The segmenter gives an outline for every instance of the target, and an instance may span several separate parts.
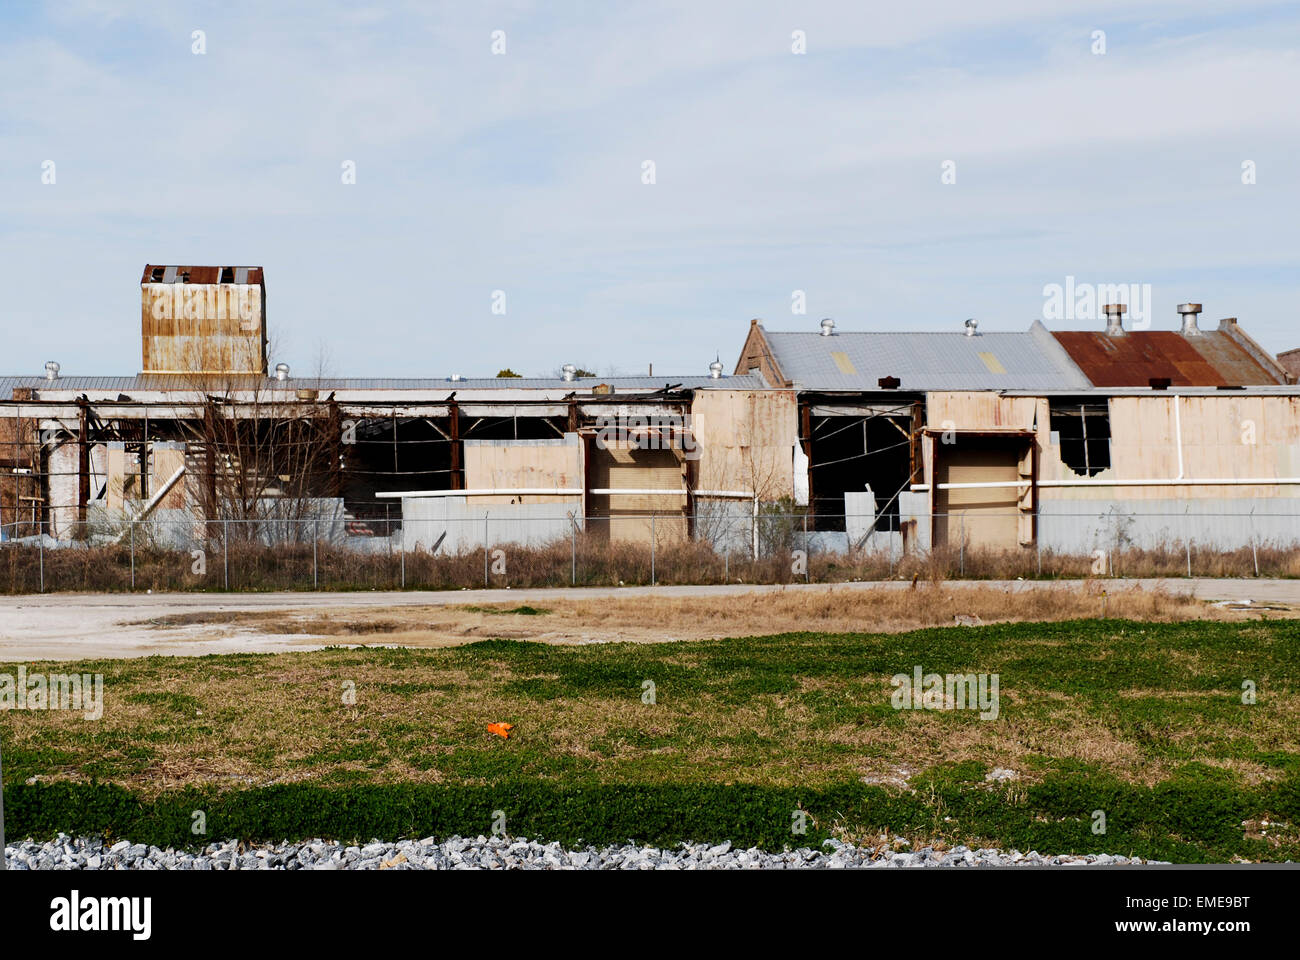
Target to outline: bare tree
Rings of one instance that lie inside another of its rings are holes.
[[[185,422],[190,465],[197,475],[190,485],[193,510],[203,521],[237,521],[233,533],[246,540],[304,540],[312,534],[300,521],[316,518],[320,499],[340,496],[339,457],[343,428],[333,396],[320,397],[320,378],[281,381],[261,374],[191,374],[190,385],[200,397],[201,416]]]

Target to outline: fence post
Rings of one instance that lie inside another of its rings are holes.
[[[805,561],[805,576],[806,582],[810,582],[810,575],[811,561],[808,538],[808,516],[806,511],[803,516],[803,533]],[[847,527],[847,516],[846,518],[846,529]]]
[[[223,551],[224,589],[229,591],[229,574],[228,551],[228,520],[223,520]]]
[[[1253,518],[1255,508],[1253,505],[1249,518],[1250,531],[1252,551],[1254,566],[1255,576],[1259,578],[1259,568],[1257,550],[1257,545],[1255,537],[1255,532]]]
[[[313,519],[313,589],[318,590],[318,551],[319,529],[319,518]]]
[[[3,766],[2,753],[0,753],[0,871],[7,869],[6,864],[4,822],[3,787]]]
[[[656,570],[655,566],[656,556],[656,538],[655,515],[652,511],[651,520],[651,584],[653,587],[656,583]]]
[[[964,512],[960,515],[960,534],[959,557],[959,573],[964,576],[964,556],[965,536],[964,523],[965,515]]]
[[[43,593],[44,587],[43,545],[44,537],[44,530],[40,529],[38,533],[39,566],[40,580],[40,592]]]
[[[571,524],[571,585],[576,587],[576,521],[571,513],[569,517]]]
[[[1187,576],[1191,579],[1192,571],[1190,545],[1190,522],[1188,518],[1189,505],[1185,509],[1185,541],[1187,564]]]
[[[400,558],[400,585],[401,589],[405,590],[405,553],[404,542],[399,544]],[[390,542],[391,540],[391,528],[390,530]]]
[[[130,580],[131,590],[134,591],[135,587],[135,571],[134,536],[135,521],[131,520],[129,525],[130,535]]]
[[[489,515],[485,511],[484,522],[484,583],[485,587],[490,586],[489,573]]]

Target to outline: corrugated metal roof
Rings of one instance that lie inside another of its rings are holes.
[[[199,379],[177,375],[140,374],[135,376],[61,376],[53,382],[42,376],[0,377],[0,400],[10,400],[16,387],[34,388],[38,392],[115,392],[129,395],[135,392],[223,392],[227,386],[240,389],[287,390],[310,388],[322,391],[391,393],[396,392],[428,392],[431,398],[440,400],[454,390],[536,390],[572,392],[585,395],[601,384],[609,385],[618,393],[659,391],[667,387],[686,389],[768,389],[759,375],[726,376],[716,379],[706,376],[680,377],[643,377],[579,378],[571,382],[559,378],[466,378],[454,381],[448,378],[313,378],[291,377],[283,382],[270,378],[227,376],[212,378],[207,386]]]
[[[1148,386],[1153,378],[1168,379],[1173,386],[1265,385],[1279,383],[1278,379],[1262,366],[1228,335],[1218,331],[1205,331],[1198,337],[1185,337],[1176,331],[1131,331],[1120,337],[1092,331],[1056,332],[1055,337],[1092,382],[1099,387]]]
[[[143,271],[141,283],[166,283],[185,282],[203,284],[229,283],[252,284],[261,284],[264,280],[263,268],[259,266],[240,266],[180,265],[146,264]]]
[[[1089,382],[1038,322],[1027,332],[989,332],[967,337],[964,332],[838,332],[828,337],[816,332],[762,332],[783,374],[799,388],[809,390],[874,391],[880,389],[878,382],[883,377],[898,377],[902,391],[1088,388]]]

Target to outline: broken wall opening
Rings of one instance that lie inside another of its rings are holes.
[[[1091,477],[1111,467],[1111,433],[1108,401],[1087,400],[1071,398],[1049,400],[1050,428],[1061,461],[1077,475]]]
[[[851,505],[845,494],[872,492],[876,517],[873,529],[881,531],[900,530],[898,494],[909,486],[912,470],[913,445],[911,404],[862,407],[813,406],[810,412],[810,495],[813,515],[810,528],[819,531],[846,531],[845,513],[860,513],[865,508]],[[856,525],[871,525],[869,516]]]

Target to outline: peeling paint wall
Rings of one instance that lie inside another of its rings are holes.
[[[742,491],[758,490],[761,500],[771,500],[794,496],[794,451],[798,441],[798,406],[795,391],[760,391],[701,390],[696,392],[691,410],[693,431],[699,454],[696,469],[695,489]]]
[[[1111,468],[1097,474],[1095,479],[1171,479],[1179,477],[1178,428],[1181,424],[1183,477],[1189,479],[1300,477],[1300,398],[1269,396],[1172,396],[1115,397],[1110,400]],[[1173,495],[1181,499],[1202,500],[1300,497],[1300,485],[1196,485],[1177,487],[1153,486],[1119,488],[1091,486],[1043,489],[1043,499],[1105,500],[1117,496],[1134,501],[1169,499]],[[1049,439],[1041,460],[1040,478],[1070,480],[1078,476],[1061,462]]]
[[[581,489],[583,485],[583,454],[581,441],[577,434],[570,433],[561,438],[542,440],[465,440],[463,446],[465,485],[467,489]],[[469,507],[491,506],[498,507],[510,503],[545,503],[566,505],[571,508],[581,498],[561,495],[554,496],[527,495],[514,497],[469,497]]]

